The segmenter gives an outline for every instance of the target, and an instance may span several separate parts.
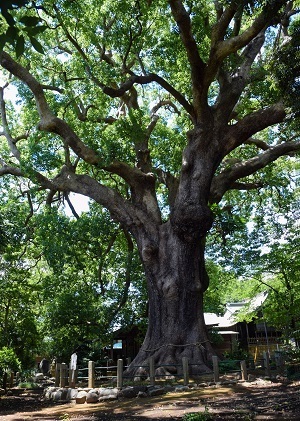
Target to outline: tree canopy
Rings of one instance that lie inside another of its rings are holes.
[[[164,361],[175,362],[182,355],[201,362],[199,370],[203,370],[213,351],[207,338],[203,315],[203,295],[209,284],[204,255],[207,234],[212,227],[226,238],[237,223],[243,236],[245,221],[255,207],[246,199],[250,193],[286,185],[286,171],[276,161],[293,162],[300,148],[298,115],[299,69],[299,33],[298,2],[278,0],[257,2],[227,1],[125,1],[119,2],[86,0],[77,2],[47,0],[40,3],[28,2],[25,8],[7,8],[14,21],[4,15],[4,41],[12,35],[0,54],[0,63],[6,80],[0,90],[2,129],[0,140],[2,185],[9,185],[10,177],[22,179],[22,192],[27,195],[29,212],[39,214],[43,202],[54,209],[73,192],[83,194],[105,209],[121,230],[130,255],[133,237],[146,275],[149,304],[149,324],[147,334],[137,361],[142,363],[153,352],[157,364]],[[66,249],[73,248],[72,256],[60,252],[60,239],[56,238],[48,259],[75,258],[74,267],[80,263],[80,255],[73,246],[71,233]],[[10,101],[7,94],[10,85],[17,89],[17,101]],[[51,226],[49,219],[46,233],[40,236],[46,250]],[[82,244],[80,239],[74,238],[76,245]]]

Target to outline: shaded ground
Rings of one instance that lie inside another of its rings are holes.
[[[212,420],[300,420],[300,383],[285,384],[280,382],[275,383],[259,380],[250,383],[246,382],[224,387],[217,387],[213,386],[181,393],[168,393],[167,395],[150,398],[127,399],[96,404],[56,404],[42,401],[39,397],[28,394],[21,396],[5,396],[0,398],[0,421],[13,421],[35,420],[48,421],[62,420],[77,421],[138,421],[179,420],[187,413],[202,412],[209,414]]]

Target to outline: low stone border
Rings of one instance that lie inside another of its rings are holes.
[[[114,400],[126,398],[139,398],[157,396],[165,394],[169,392],[183,392],[191,390],[201,389],[208,386],[219,387],[223,385],[231,385],[238,382],[236,381],[226,381],[222,382],[218,382],[217,384],[212,382],[199,384],[192,384],[188,386],[177,385],[175,386],[168,385],[164,386],[128,386],[121,389],[110,387],[112,388],[79,388],[75,389],[69,388],[48,387],[44,392],[44,399],[55,401],[63,401],[67,402],[74,401],[78,404],[91,403],[96,403],[110,400]]]
[[[79,389],[50,387],[44,390],[44,399],[55,401],[74,401],[78,404],[89,403],[95,403],[110,400],[115,400],[125,398],[145,397],[150,396],[156,396],[164,394],[172,390],[176,389],[172,387],[146,386],[134,386],[130,387],[126,387],[120,390],[116,388],[96,388],[92,389],[86,388],[77,388]]]

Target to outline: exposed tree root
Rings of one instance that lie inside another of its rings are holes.
[[[189,365],[189,376],[198,376],[212,371],[207,360],[207,350],[202,344],[189,344],[185,346],[164,345],[148,352],[142,350],[129,366],[124,374],[138,380],[144,380],[150,376],[150,370],[149,361],[152,357],[154,361],[155,377],[163,379],[172,379],[183,376],[183,358],[186,357]]]

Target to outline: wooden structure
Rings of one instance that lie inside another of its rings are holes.
[[[213,313],[204,313],[205,321],[209,330],[213,330],[221,335],[222,339],[218,344],[213,345],[219,357],[222,357],[224,354],[232,352],[238,348],[246,351],[253,356],[255,362],[263,358],[263,351],[272,354],[279,349],[282,342],[281,336],[281,332],[276,331],[264,322],[262,309],[263,304],[267,297],[267,293],[260,293],[252,300],[226,304],[225,314],[222,317]],[[116,363],[118,359],[123,359],[125,364],[136,356],[143,342],[144,335],[136,325],[130,328],[124,329],[120,329],[114,332],[112,345],[106,348],[106,356],[112,362]],[[256,319],[250,322],[237,321],[236,316],[241,312],[245,312],[245,309],[256,313]]]
[[[112,361],[116,363],[118,359],[122,359],[126,362],[133,359],[137,354],[142,344],[144,338],[144,334],[141,331],[137,326],[133,326],[130,328],[120,329],[114,332],[113,339],[111,346],[106,348],[107,357]]]
[[[232,352],[238,348],[246,351],[253,356],[255,362],[263,359],[263,353],[266,352],[270,355],[279,350],[282,343],[281,332],[277,331],[273,328],[267,325],[263,318],[263,304],[267,297],[267,293],[261,293],[251,301],[250,300],[241,302],[227,304],[225,312],[223,316],[219,316],[213,313],[205,313],[205,319],[208,329],[219,333],[222,337],[223,341],[213,346],[221,358],[226,352]],[[251,313],[255,312],[256,316],[254,320],[250,322],[242,321],[237,321],[240,312],[244,312],[247,308]]]

